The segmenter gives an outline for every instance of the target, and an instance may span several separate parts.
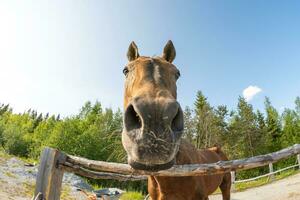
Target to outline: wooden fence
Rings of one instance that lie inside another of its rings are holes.
[[[236,180],[236,173],[235,171],[231,171],[231,178],[232,182],[231,191],[235,191],[235,184],[240,183],[248,182],[257,180],[261,178],[268,177],[268,182],[271,182],[275,180],[275,176],[274,175],[281,172],[294,168],[296,168],[300,169],[300,154],[297,154],[296,157],[296,164],[280,169],[276,171],[273,170],[273,163],[269,163],[269,173],[255,177],[247,179],[240,180]]]
[[[250,169],[267,165],[294,155],[298,155],[298,161],[300,165],[300,144],[296,144],[292,146],[273,153],[253,157],[244,159],[225,161],[220,161],[216,163],[206,164],[177,165],[169,169],[156,172],[145,171],[141,170],[135,170],[126,164],[90,160],[88,159],[65,154],[57,150],[50,148],[45,148],[41,156],[39,169],[36,182],[35,195],[34,193],[35,199],[56,200],[60,199],[62,180],[64,172],[69,172],[95,179],[116,179],[121,181],[125,181],[129,180],[133,181],[146,179],[148,175],[155,176],[197,176],[219,174],[234,171]],[[268,176],[272,173],[276,172],[269,172]],[[233,179],[233,182],[238,182]]]

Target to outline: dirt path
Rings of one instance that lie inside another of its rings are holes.
[[[249,189],[242,192],[232,193],[231,200],[300,200],[300,173],[297,174],[278,181],[273,182],[273,183],[258,187]],[[222,200],[222,199],[221,195],[214,195],[209,197],[210,200]]]

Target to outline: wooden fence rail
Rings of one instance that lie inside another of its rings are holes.
[[[239,180],[234,180],[234,183],[240,183],[252,181],[265,177],[269,177],[271,179],[268,181],[272,181],[271,178],[272,180],[271,176],[273,175],[281,172],[287,170],[298,167],[300,166],[300,164],[296,164],[296,165],[289,166],[281,169],[274,172],[270,172],[266,174],[259,176],[247,179]],[[276,177],[273,177],[273,181],[275,178]]]
[[[254,177],[247,179],[240,180],[236,180],[236,173],[235,171],[231,171],[231,178],[232,182],[231,191],[235,191],[235,186],[237,183],[241,183],[253,181],[257,180],[261,178],[268,177],[268,178],[267,182],[271,182],[275,180],[275,176],[274,175],[281,172],[294,168],[296,168],[300,169],[300,160],[298,160],[298,159],[300,155],[299,153],[297,156],[297,164],[280,169],[274,172],[273,169],[273,164],[271,163],[269,163],[269,173],[255,177]]]
[[[249,169],[267,165],[300,153],[300,144],[296,144],[292,146],[273,153],[242,159],[226,161],[220,161],[216,163],[204,164],[176,165],[170,169],[154,172],[139,170],[135,170],[126,164],[90,160],[88,159],[65,154],[57,150],[49,148],[45,148],[41,156],[40,165],[36,182],[35,196],[41,194],[42,198],[48,200],[59,200],[61,189],[62,179],[64,171],[71,172],[86,177],[97,179],[115,179],[123,181],[130,180],[142,180],[146,179],[148,175],[155,176],[197,176],[217,174],[233,171]],[[300,156],[298,155],[298,159],[300,163]]]

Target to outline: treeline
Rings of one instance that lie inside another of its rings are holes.
[[[73,155],[79,155],[90,159],[119,162],[126,162],[126,155],[121,143],[122,113],[119,109],[115,112],[111,109],[104,109],[99,102],[92,103],[88,101],[80,110],[78,114],[70,117],[62,118],[58,115],[57,116],[46,114],[38,113],[34,110],[29,110],[23,113],[14,113],[12,109],[9,105],[0,104],[0,144],[7,153],[23,157],[38,159],[40,153],[45,146],[53,147]],[[199,91],[196,97],[195,104],[193,109],[186,107],[184,111],[185,123],[185,130],[184,137],[194,144],[198,148],[204,148],[212,146],[216,144],[221,146],[230,159],[235,159],[254,156],[271,152],[300,142],[300,97],[295,98],[295,109],[285,109],[281,114],[273,107],[268,97],[265,98],[265,111],[254,110],[252,105],[247,102],[244,98],[239,97],[236,110],[229,110],[225,105],[214,107],[210,105],[207,98]],[[101,181],[101,184],[110,185],[140,190],[145,190],[145,182],[125,183],[119,183],[115,181]],[[266,172],[266,167],[248,171],[237,174],[242,178],[258,175]],[[281,167],[295,162],[294,157],[283,162],[281,162],[276,166]]]
[[[60,116],[52,116],[40,114],[33,110],[28,110],[26,113],[14,114],[8,105],[0,105],[0,144],[7,153],[23,157],[38,158],[42,150],[46,146],[53,147],[74,155],[80,155],[92,159],[116,161],[125,161],[125,154],[121,151],[120,134],[122,119],[122,115],[121,111],[114,112],[110,109],[103,110],[101,105],[98,101],[93,105],[88,101],[81,109],[78,115],[60,119]]]
[[[236,109],[230,111],[227,107],[222,105],[215,107],[211,106],[205,96],[199,91],[197,94],[193,110],[188,107],[184,110],[185,116],[185,137],[198,148],[206,148],[215,145],[220,145],[230,159],[234,159],[250,157],[257,155],[273,152],[300,142],[300,99],[298,96],[295,101],[295,109],[286,109],[280,114],[272,105],[270,100],[267,96],[264,103],[265,107],[263,112],[258,110],[254,110],[252,105],[246,101],[244,97],[239,97]],[[249,170],[237,173],[239,178],[246,178],[256,176],[267,172],[267,168],[258,168],[260,169]],[[296,158],[291,158],[275,164],[275,169],[285,167],[283,166],[294,164]]]
[[[100,102],[90,103],[92,102],[86,102],[77,115],[72,116],[61,119],[59,115],[53,115],[38,113],[34,110],[29,110],[23,113],[15,114],[8,105],[0,105],[0,144],[7,153],[22,157],[38,159],[42,150],[46,146],[56,148],[70,154],[85,157],[90,159],[117,162],[126,162],[126,155],[121,143],[122,113],[119,109],[115,112],[111,109],[103,109]],[[128,183],[113,181],[98,181],[103,186],[111,186],[137,190],[145,190],[145,183]],[[96,183],[97,181],[89,180]]]

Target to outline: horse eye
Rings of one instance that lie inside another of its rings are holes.
[[[123,74],[126,76],[128,73],[129,72],[128,67],[125,67],[123,70]]]
[[[178,79],[179,78],[181,74],[180,75],[180,71],[177,71],[176,74],[176,79]]]

